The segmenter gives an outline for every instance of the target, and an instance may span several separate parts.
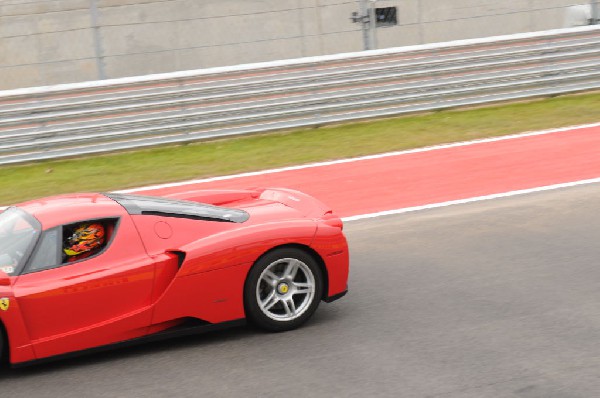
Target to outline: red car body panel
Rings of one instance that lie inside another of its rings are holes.
[[[35,217],[41,223],[44,230],[60,225],[90,219],[117,216],[117,217],[127,215],[125,209],[117,203],[104,195],[103,194],[77,194],[63,195],[42,199],[38,199],[16,205]]]
[[[10,277],[10,286],[0,286],[0,297],[9,300],[9,309],[0,312],[0,319],[8,337],[11,363],[17,364],[134,339],[162,331],[192,319],[213,324],[244,318],[244,285],[250,268],[263,255],[274,248],[286,245],[303,247],[315,255],[324,268],[327,286],[324,299],[345,293],[347,286],[349,258],[347,245],[340,220],[322,203],[300,192],[282,189],[240,191],[183,191],[170,195],[171,199],[201,202],[246,211],[250,217],[244,222],[220,222],[150,214],[131,214],[118,202],[102,194],[83,194],[65,195],[27,202],[16,206],[36,218],[44,231],[87,220],[110,220],[115,225],[107,231],[107,244],[101,253],[86,259],[34,272],[30,270]]]

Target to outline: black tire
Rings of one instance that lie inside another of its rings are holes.
[[[8,351],[6,348],[8,343],[6,337],[3,326],[1,324],[0,326],[0,368],[5,367],[9,364]]]
[[[244,300],[247,319],[256,326],[262,329],[274,332],[280,332],[294,329],[305,323],[315,312],[321,300],[323,292],[323,278],[322,271],[313,257],[303,250],[296,248],[280,248],[268,253],[259,259],[252,267],[247,277],[244,289]]]

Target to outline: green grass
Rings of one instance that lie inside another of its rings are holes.
[[[473,109],[446,111],[345,125],[334,126],[200,143],[58,161],[50,161],[25,165],[0,167],[0,203],[4,205],[57,193],[80,191],[106,191],[166,182],[251,171],[297,164],[350,157],[516,133],[600,121],[600,92],[581,95],[565,96],[542,100]]]

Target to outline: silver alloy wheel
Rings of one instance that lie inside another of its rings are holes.
[[[259,307],[263,313],[271,319],[278,321],[290,321],[299,317],[309,308],[315,297],[315,278],[309,267],[303,262],[294,258],[282,258],[268,265],[260,275],[256,289],[256,296]]]

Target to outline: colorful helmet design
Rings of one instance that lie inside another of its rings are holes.
[[[68,246],[63,250],[67,255],[72,256],[78,255],[99,247],[104,243],[104,237],[105,233],[104,228],[100,223],[92,223],[90,224],[83,224],[76,228],[72,235],[68,238],[66,246]]]

